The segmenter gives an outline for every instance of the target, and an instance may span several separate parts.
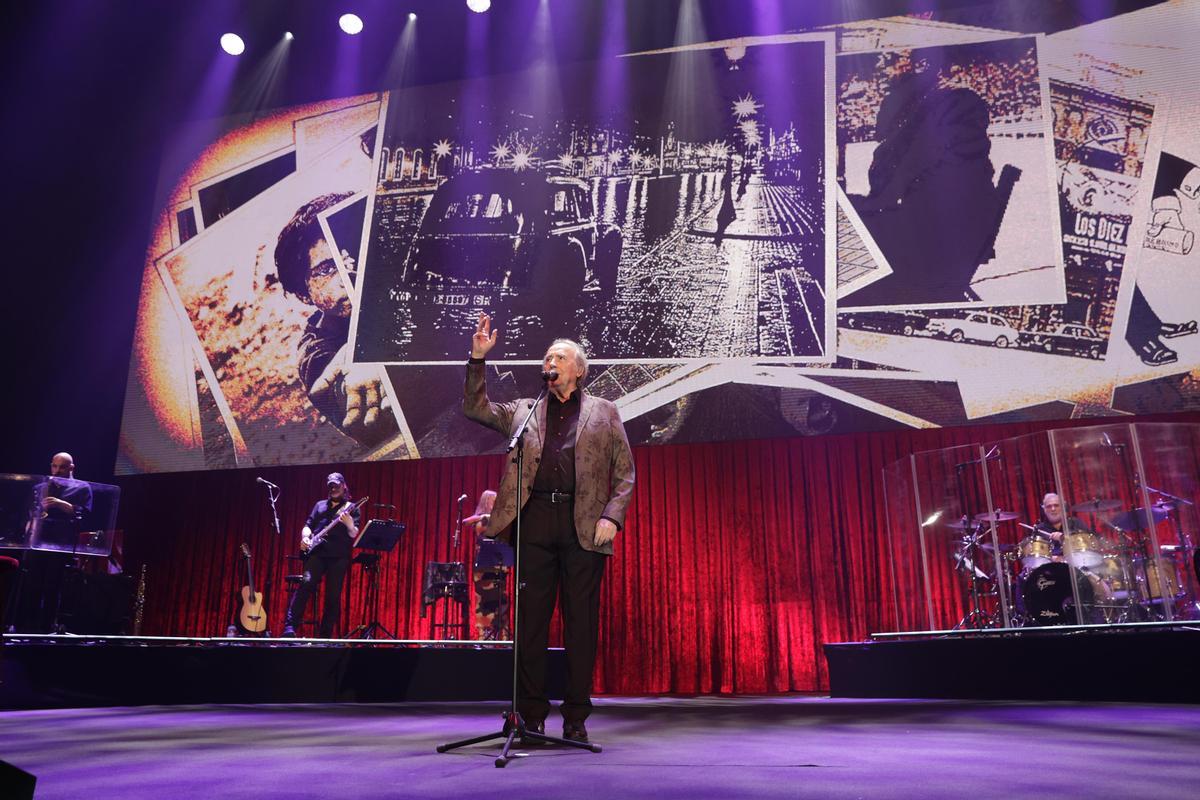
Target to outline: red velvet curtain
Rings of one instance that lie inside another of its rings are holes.
[[[1057,421],[745,442],[646,447],[635,450],[638,485],[604,583],[596,686],[598,693],[765,693],[820,690],[828,687],[822,644],[863,639],[870,633],[895,629],[896,619],[881,469],[912,452],[992,440],[1078,423]],[[301,570],[285,556],[295,553],[298,531],[313,503],[323,495],[326,466],[140,476],[121,479],[126,570],[147,568],[144,634],[203,636],[222,635],[236,610],[235,593],[246,581],[238,544],[248,542],[273,631],[280,631],[286,598],[284,576]],[[496,487],[504,463],[501,456],[338,465],[355,496],[396,505],[396,517],[409,525],[406,536],[381,564],[381,622],[401,639],[429,638],[431,618],[421,619],[421,582],[427,561],[472,560],[473,541],[464,536],[456,553],[451,546],[458,496],[465,492],[464,513],[469,514],[481,490]],[[347,580],[341,631],[366,621],[365,581],[356,565]],[[253,480],[259,474],[284,488],[278,510],[284,534],[275,536],[263,486]],[[955,591],[938,591],[935,602],[958,603]],[[1200,422],[1200,415],[1174,415],[1170,421]]]

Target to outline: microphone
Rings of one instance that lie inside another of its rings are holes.
[[[557,380],[559,376],[558,372],[552,369],[550,370],[543,370],[541,373],[542,380],[545,382],[552,382]]]
[[[280,489],[277,485],[260,477],[256,477],[256,482],[263,484],[273,489]]]
[[[457,499],[457,503],[461,503],[467,499],[468,495],[464,493]]]

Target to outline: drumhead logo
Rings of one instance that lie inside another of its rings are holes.
[[[1055,585],[1056,581],[1046,575],[1038,575],[1036,586],[1040,590],[1044,590],[1048,587]]]

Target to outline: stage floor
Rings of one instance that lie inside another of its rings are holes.
[[[498,770],[492,764],[499,747],[478,746],[439,756],[436,744],[498,729],[501,703],[459,703],[380,705],[200,706],[21,711],[0,714],[0,757],[38,776],[38,799],[106,797],[141,798],[468,798],[509,796],[539,798],[833,798],[1190,797],[1200,781],[1200,707],[1175,705],[848,700],[813,697],[774,698],[602,698],[588,728],[604,753],[543,748]]]

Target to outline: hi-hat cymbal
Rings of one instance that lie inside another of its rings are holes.
[[[1073,505],[1071,509],[1072,512],[1095,513],[1095,512],[1115,510],[1124,507],[1121,501],[1114,499],[1094,498],[1094,499]]]
[[[977,522],[992,522],[990,521],[1001,522],[1017,519],[1019,515],[1014,512],[999,510],[978,514],[973,518]]]

